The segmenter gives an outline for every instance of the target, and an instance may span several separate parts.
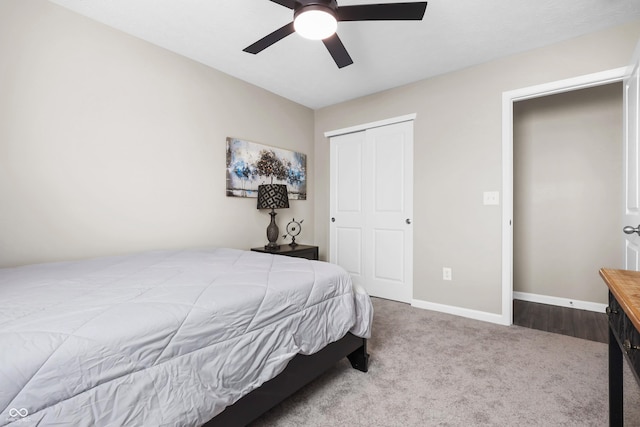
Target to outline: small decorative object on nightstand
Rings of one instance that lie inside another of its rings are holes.
[[[293,257],[305,258],[311,260],[318,260],[319,258],[318,246],[307,245],[299,244],[294,245],[296,246],[284,245],[276,249],[268,249],[264,247],[251,248],[251,251],[274,254],[275,255],[281,255]]]
[[[258,187],[257,209],[271,209],[270,216],[271,216],[271,220],[266,232],[269,242],[265,247],[265,249],[273,250],[279,248],[276,242],[279,236],[279,229],[275,221],[275,217],[277,214],[274,209],[289,208],[289,203],[287,189],[286,185],[280,184],[263,184]]]
[[[294,217],[286,226],[286,230],[287,234],[285,234],[281,237],[285,238],[290,235],[292,240],[289,246],[294,247],[298,245],[295,241],[296,236],[300,235],[301,229],[301,223],[305,220],[296,221]]]

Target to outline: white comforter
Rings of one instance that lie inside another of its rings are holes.
[[[183,251],[160,251],[128,256],[92,259],[78,262],[36,265],[0,270],[0,425],[27,426],[31,425],[114,426],[137,425],[153,426],[202,424],[244,395],[283,370],[289,360],[297,353],[311,354],[350,332],[362,337],[369,338],[372,315],[371,302],[366,294],[353,291],[349,275],[340,267],[322,262],[228,249],[213,248]]]

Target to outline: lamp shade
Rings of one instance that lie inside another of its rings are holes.
[[[274,209],[289,208],[289,204],[287,186],[282,184],[264,184],[258,186],[257,209]]]

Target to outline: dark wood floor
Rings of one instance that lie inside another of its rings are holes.
[[[604,343],[608,343],[608,326],[606,314],[589,311],[523,301],[521,300],[513,300],[513,324],[521,326],[571,336]]]

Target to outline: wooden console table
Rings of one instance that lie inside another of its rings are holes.
[[[609,394],[610,426],[623,426],[623,352],[637,381],[639,381],[640,361],[640,272],[624,270],[603,269],[600,270],[600,274],[609,288],[609,303],[607,310],[609,329]]]

